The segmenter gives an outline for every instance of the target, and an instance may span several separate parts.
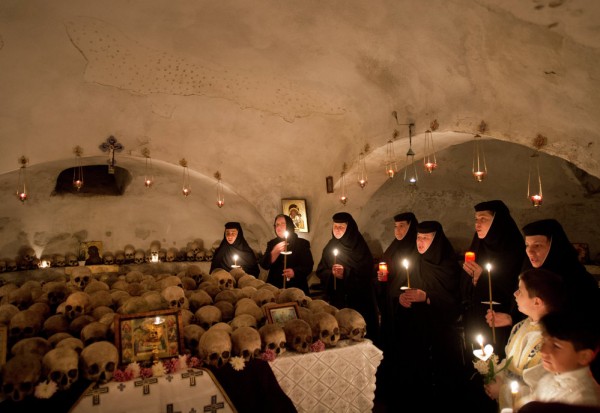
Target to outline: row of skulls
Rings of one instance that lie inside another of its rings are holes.
[[[168,248],[162,248],[160,242],[154,240],[148,249],[137,249],[132,245],[128,245],[121,250],[115,252],[107,251],[103,253],[96,264],[112,265],[139,264],[152,262],[154,256],[157,262],[193,262],[212,261],[215,249],[219,246],[221,240],[214,242],[210,249],[202,249],[202,241],[191,241],[187,246],[180,249],[174,247]],[[0,260],[0,272],[10,272],[36,269],[42,267],[73,267],[79,265],[80,258],[77,253],[55,254],[44,254],[38,257],[34,249],[30,247],[22,247],[19,255],[13,259],[5,258]]]
[[[366,333],[366,324],[361,314],[349,308],[337,309],[323,300],[313,299],[297,288],[280,289],[246,273],[240,268],[230,271],[218,269],[207,275],[197,264],[191,264],[178,274],[146,274],[135,269],[124,274],[112,273],[92,274],[88,267],[74,267],[69,277],[57,276],[44,282],[29,280],[20,285],[9,283],[0,287],[0,324],[8,325],[9,359],[0,372],[0,391],[5,397],[17,401],[31,395],[37,382],[48,379],[56,382],[59,390],[65,390],[81,377],[91,381],[109,381],[119,362],[119,355],[114,342],[117,316],[169,309],[177,310],[183,321],[184,353],[199,357],[204,363],[220,367],[234,355],[248,360],[268,350],[276,357],[287,350],[306,353],[315,340],[321,340],[326,347],[335,347],[341,338],[362,341]],[[300,317],[281,324],[268,323],[269,307],[286,303],[295,303]]]

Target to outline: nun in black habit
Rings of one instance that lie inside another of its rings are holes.
[[[417,225],[417,254],[414,262],[409,262],[410,288],[403,290],[398,300],[406,310],[398,321],[398,327],[402,329],[403,339],[398,342],[394,351],[398,352],[397,397],[398,405],[393,410],[405,409],[409,411],[437,411],[435,409],[454,410],[462,405],[466,383],[463,372],[462,351],[459,320],[460,316],[459,283],[461,270],[453,247],[445,235],[440,223],[436,221],[425,221]]]
[[[293,287],[302,289],[309,296],[308,277],[313,270],[314,262],[310,247],[310,242],[299,237],[295,232],[295,227],[292,220],[289,216],[282,214],[278,214],[274,221],[274,226],[276,237],[268,242],[265,253],[260,262],[261,267],[269,271],[267,279],[267,282],[279,288],[284,288],[283,283],[284,276],[286,279],[285,288],[289,288]],[[287,246],[283,246],[286,240],[285,235],[286,230],[288,234],[287,241]],[[284,272],[284,256],[286,262],[285,275]],[[285,256],[283,252],[291,252]]]
[[[495,328],[495,343],[493,339],[492,331],[486,320],[486,314],[489,307],[489,299],[489,279],[486,265],[491,264],[491,272],[493,301],[500,303],[493,306],[495,312],[509,312],[515,302],[513,294],[518,287],[518,279],[525,256],[525,248],[524,241],[518,226],[510,214],[508,207],[500,199],[478,203],[475,207],[475,232],[468,251],[475,252],[475,261],[464,263],[461,278],[461,294],[463,302],[463,317],[467,354],[472,356],[472,343],[476,343],[476,336],[481,334],[485,343],[493,345],[500,359],[504,358],[504,349],[512,327],[508,326]]]
[[[323,250],[321,259],[317,267],[316,272],[327,295],[329,303],[339,309],[348,307],[360,312],[367,324],[367,337],[375,341],[378,334],[378,312],[375,298],[374,287],[375,273],[372,255],[352,216],[348,213],[342,212],[333,214],[332,237]],[[337,251],[337,257],[333,254]]]
[[[395,384],[397,380],[396,375],[403,373],[396,367],[397,343],[404,339],[404,334],[400,325],[395,325],[401,321],[404,313],[410,310],[401,306],[399,302],[399,296],[401,292],[401,287],[407,285],[406,269],[402,265],[403,260],[414,263],[417,252],[416,245],[417,226],[418,222],[415,216],[411,211],[394,215],[394,239],[384,253],[381,260],[387,264],[388,272],[387,281],[381,281],[381,270],[377,273],[379,281],[376,286],[378,302],[381,318],[380,346],[384,353],[384,358],[376,374],[383,379],[377,379],[378,385],[376,391],[382,392],[386,400],[395,398]]]
[[[244,238],[243,231],[239,222],[227,222],[225,225],[224,237],[219,246],[214,253],[210,269],[211,274],[216,269],[220,268],[230,272],[234,265],[238,265],[248,274],[258,277],[260,272],[256,255]],[[237,260],[233,259],[237,254]]]

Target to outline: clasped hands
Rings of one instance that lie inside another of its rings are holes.
[[[342,265],[338,264],[334,264],[332,267],[332,274],[337,278],[342,279],[344,275],[344,268]]]
[[[399,302],[402,306],[406,308],[410,308],[414,302],[424,302],[427,297],[426,292],[420,289],[412,288],[404,290],[404,291],[399,297]]]

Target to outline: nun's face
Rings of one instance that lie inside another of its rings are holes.
[[[405,237],[408,231],[410,226],[410,222],[408,221],[398,221],[400,222],[395,222],[394,231],[395,238],[400,241],[401,240]]]
[[[332,230],[333,234],[336,239],[341,239],[345,233],[348,225],[347,223],[333,223]]]
[[[494,216],[492,212],[487,210],[485,211],[481,211],[475,212],[475,230],[479,239],[484,239],[489,231],[492,225]]]
[[[418,233],[416,239],[417,249],[420,254],[424,254],[428,249],[432,243],[433,240],[435,236],[435,232],[431,232],[433,233]]]
[[[225,232],[225,237],[227,241],[230,245],[234,243],[236,239],[238,234],[238,230],[234,228],[235,229],[226,229]]]
[[[277,236],[281,238],[285,238],[285,233],[287,229],[285,217],[278,217],[275,222],[275,231]]]
[[[534,235],[532,236],[526,236],[525,239],[526,253],[530,261],[533,268],[540,268],[543,264],[549,253],[551,245],[551,240],[547,237],[543,235]]]

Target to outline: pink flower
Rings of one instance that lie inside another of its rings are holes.
[[[202,362],[199,358],[195,357],[190,357],[188,360],[188,367],[195,368],[201,367],[202,363]]]
[[[262,360],[271,362],[275,360],[276,356],[276,353],[272,350],[267,348],[262,354],[261,356]]]
[[[140,377],[143,378],[147,378],[152,377],[153,373],[153,372],[152,368],[141,368],[140,371]]]
[[[311,352],[320,352],[325,351],[325,344],[320,340],[318,340],[311,344],[310,349]]]

